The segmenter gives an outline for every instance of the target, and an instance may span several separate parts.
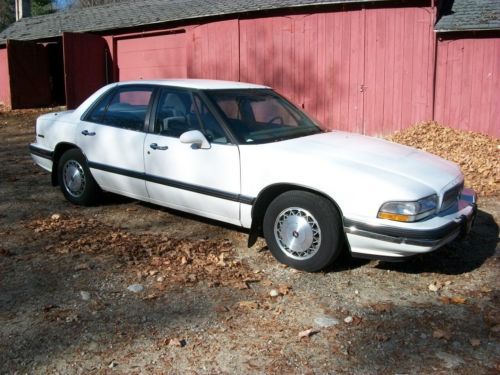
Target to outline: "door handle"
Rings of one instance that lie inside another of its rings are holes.
[[[89,132],[88,130],[84,130],[80,133],[86,136],[94,136],[97,134],[94,132]]]
[[[158,144],[156,143],[152,143],[151,145],[150,143],[150,148],[154,150],[167,150],[168,148],[168,146],[158,146]]]

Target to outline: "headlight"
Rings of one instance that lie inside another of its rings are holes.
[[[379,210],[377,217],[379,218],[403,222],[415,222],[431,215],[436,211],[438,200],[437,194],[416,201],[410,202],[399,202],[397,201],[384,203]]]

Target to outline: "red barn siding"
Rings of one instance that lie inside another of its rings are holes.
[[[453,40],[439,40],[438,45],[436,75],[435,119],[442,124],[464,130],[474,131],[492,135],[500,138],[500,38],[468,38]]]
[[[10,85],[9,80],[8,60],[7,55],[7,50],[7,48],[0,49],[0,103],[4,104],[5,106],[10,107],[11,103]]]
[[[240,20],[240,76],[242,81],[255,82],[270,85],[322,122],[326,128],[349,129],[362,132],[362,98],[358,88],[363,80],[363,26],[362,11],[351,11],[342,13],[340,12],[249,20]]]
[[[380,10],[366,10],[365,67],[364,128],[365,133],[379,135],[387,134],[405,128],[418,121],[432,119],[434,46],[435,36],[433,30],[434,14],[429,8],[395,8]]]
[[[187,37],[185,32],[171,33],[161,35],[124,37],[116,39],[115,64],[118,70],[117,76],[120,81],[142,79],[167,78],[182,78],[187,77],[187,64],[186,49]]]
[[[348,130],[363,133],[380,135],[399,130],[415,122],[432,118],[432,95],[434,54],[433,13],[430,8],[390,8],[321,13],[240,21],[240,77],[242,81],[256,82],[272,86],[289,98],[323,123],[326,128]]]
[[[239,42],[238,35],[239,31],[238,20],[228,20],[197,26],[191,29],[188,39],[188,76],[191,78],[201,78],[239,81]]]

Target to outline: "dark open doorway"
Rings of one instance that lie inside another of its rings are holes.
[[[64,77],[63,48],[60,41],[46,44],[47,51],[49,63],[49,74],[51,97],[52,101],[52,105],[66,105],[66,99]]]

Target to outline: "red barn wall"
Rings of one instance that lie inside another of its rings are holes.
[[[435,39],[433,28],[435,18],[434,11],[430,8],[389,8],[366,10],[364,87],[364,133],[376,135],[388,134],[407,127],[419,121],[432,119]]]
[[[103,37],[109,47],[115,80],[167,78],[207,78],[254,82],[270,85],[320,121],[328,129],[339,129],[374,135],[384,135],[407,127],[418,121],[436,119],[445,125],[499,136],[499,69],[500,38],[470,38],[439,41],[437,46],[434,30],[435,9],[428,6],[395,6],[386,8],[372,7],[353,7],[333,9],[323,12],[225,20],[134,33],[107,35]],[[0,100],[9,103],[9,83],[5,48],[0,50]]]
[[[187,65],[188,77],[193,78],[204,78],[239,81],[239,70],[240,61],[239,56],[239,20],[227,20],[200,25],[193,27],[188,36],[188,54]]]
[[[500,138],[500,38],[467,38],[443,40],[438,41],[436,81],[435,120],[442,124],[456,128],[484,133]]]
[[[434,50],[433,13],[430,8],[411,8],[365,9],[240,21],[240,80],[271,85],[304,109],[330,129],[340,129],[376,135],[386,134],[404,128],[419,120],[430,120],[432,116],[432,99]]]
[[[187,56],[186,52],[187,44],[187,34],[184,30],[169,32],[167,31],[153,34],[127,35],[115,38],[113,52],[116,74],[120,81],[129,80],[163,78],[183,78],[187,77]]]
[[[11,102],[10,88],[9,77],[8,63],[7,52],[7,48],[0,48],[0,103],[10,108]]]

